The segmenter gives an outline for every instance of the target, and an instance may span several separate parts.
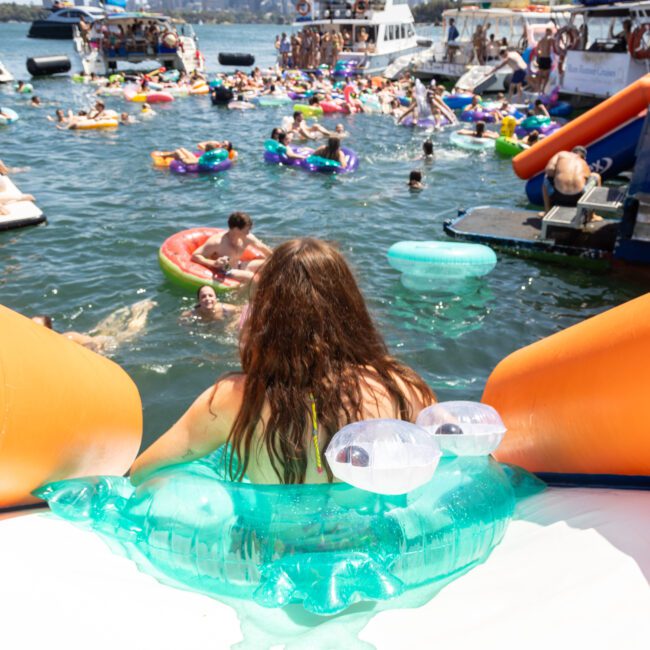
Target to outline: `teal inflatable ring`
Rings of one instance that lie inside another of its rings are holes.
[[[536,115],[538,116],[531,116],[526,118],[521,122],[520,126],[527,130],[535,130],[540,128],[551,123],[551,118],[546,116]]]
[[[389,264],[402,273],[402,282],[406,287],[417,290],[425,290],[429,288],[443,288],[446,280],[461,280],[466,278],[483,276],[491,271],[497,263],[496,255],[492,249],[481,244],[462,243],[443,241],[402,241],[391,246],[387,254]]]
[[[456,132],[452,132],[449,139],[451,144],[463,149],[473,151],[482,151],[494,149],[495,141],[493,138],[481,138],[460,134]]]
[[[80,478],[52,483],[36,491],[36,495],[47,500],[53,513],[99,532],[146,571],[166,582],[216,597],[223,596],[250,599],[267,608],[301,603],[307,611],[323,615],[338,613],[358,601],[388,600],[413,587],[450,580],[483,561],[503,537],[514,510],[516,496],[506,469],[489,457],[444,457],[430,482],[405,495],[394,496],[377,495],[342,483],[313,485],[259,485],[225,480],[223,447],[208,458],[159,471],[136,489],[123,477]]]

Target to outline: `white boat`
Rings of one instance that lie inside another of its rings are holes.
[[[296,7],[306,10],[306,15],[300,15],[293,24],[294,29],[312,28],[323,34],[327,32],[340,32],[347,36],[346,45],[337,58],[337,63],[350,63],[362,74],[380,74],[394,61],[401,56],[415,53],[423,48],[416,35],[413,16],[409,6],[404,0],[358,0],[353,4],[340,0],[310,3],[303,0],[297,3]]]
[[[502,47],[511,46],[522,52],[537,43],[549,26],[555,33],[557,21],[569,18],[563,6],[551,7],[547,5],[528,5],[522,9],[510,7],[494,7],[483,9],[475,5],[446,10],[443,14],[442,37],[433,43],[431,47],[414,56],[401,59],[386,71],[392,78],[408,70],[421,79],[441,79],[458,80],[475,66],[494,66],[500,62],[499,52]],[[492,84],[482,90],[504,90],[512,70],[508,67],[499,71]],[[477,26],[484,26],[487,45],[485,52],[479,55],[473,39]],[[452,18],[460,35],[450,48],[447,43],[448,31]]]
[[[134,12],[130,13],[123,12],[108,15],[98,20],[93,24],[89,37],[85,40],[76,27],[73,39],[75,52],[79,55],[84,74],[106,75],[116,71],[120,63],[136,64],[155,62],[169,70],[173,69],[188,73],[194,70],[202,70],[204,66],[204,59],[198,48],[198,40],[190,24],[163,15]],[[154,33],[148,32],[150,26],[154,27]]]
[[[0,83],[9,83],[14,81],[14,77],[4,65],[0,60]]]
[[[559,29],[567,47],[560,77],[560,91],[568,95],[585,97],[589,100],[600,100],[615,94],[650,71],[650,1],[638,2],[601,4],[590,6],[575,6],[569,9],[567,18]],[[624,37],[617,38],[616,33],[621,34],[623,20],[632,20],[631,38],[632,44]]]
[[[27,37],[35,38],[65,40],[73,38],[73,27],[77,26],[82,18],[86,23],[91,24],[96,20],[104,16],[105,12],[103,8],[92,6],[71,6],[53,11],[44,19],[34,20],[31,24]]]

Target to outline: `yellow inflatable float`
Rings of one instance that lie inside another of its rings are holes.
[[[42,484],[60,479],[101,474],[123,474],[130,466],[139,450],[142,432],[142,409],[138,390],[127,374],[115,363],[4,307],[0,306],[0,498],[0,509],[37,502],[30,493]]]

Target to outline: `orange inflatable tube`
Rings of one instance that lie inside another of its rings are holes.
[[[142,435],[142,409],[138,390],[126,373],[115,363],[0,305],[0,509],[37,502],[30,494],[34,489],[46,482],[75,477],[99,474],[122,474],[129,468],[139,449]]]
[[[515,173],[522,179],[528,179],[543,170],[552,156],[561,151],[569,151],[576,146],[586,146],[590,144],[626,122],[634,118],[650,104],[650,73],[638,80],[577,118],[570,123],[516,156],[512,161]]]
[[[498,410],[508,430],[496,454],[498,461],[513,463],[534,472],[581,474],[611,474],[650,477],[650,419],[648,415],[648,395],[650,381],[650,293],[514,352],[499,363],[488,379],[482,400]]]

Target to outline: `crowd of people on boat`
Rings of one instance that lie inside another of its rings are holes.
[[[359,27],[355,39],[351,28],[328,30],[322,30],[312,26],[307,26],[289,36],[284,32],[277,36],[275,40],[275,48],[277,52],[278,64],[285,69],[315,69],[322,65],[334,68],[340,53],[347,51],[370,52],[374,50],[375,45],[372,35],[366,27]]]

